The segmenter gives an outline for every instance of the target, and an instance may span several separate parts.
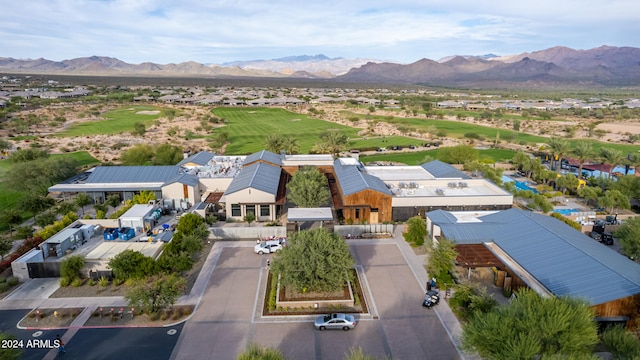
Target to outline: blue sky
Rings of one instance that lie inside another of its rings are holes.
[[[37,0],[17,1],[1,0],[0,15],[0,57],[60,60],[96,55],[114,57],[130,63],[152,62],[162,64],[190,61],[218,64],[235,60],[271,59],[288,56],[324,54],[330,57],[363,58],[409,63],[425,58],[436,60],[449,55],[481,55],[489,53],[509,55],[561,45],[577,49],[589,49],[603,45],[640,47],[640,2],[636,0],[548,0],[526,1],[500,0],[397,0],[393,1],[329,0],[314,2],[283,0],[180,0]]]

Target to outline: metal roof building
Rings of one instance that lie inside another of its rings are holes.
[[[443,179],[447,178],[454,179],[471,179],[471,177],[463,172],[457,169],[451,165],[437,160],[435,160],[421,165],[421,167],[437,178]]]
[[[532,283],[525,276],[522,280],[533,289],[539,284],[550,293],[559,296],[568,296],[582,298],[592,305],[597,305],[640,294],[640,265],[594,240],[557,219],[544,215],[513,208],[477,217],[478,222],[458,222],[451,214],[441,210],[427,213],[427,217],[433,231],[440,231],[440,235],[459,244],[486,244],[507,267],[520,267],[531,277]]]
[[[382,180],[374,176],[367,174],[359,169],[358,165],[343,165],[339,159],[334,161],[334,170],[344,196],[347,196],[368,189],[391,195],[391,193]]]
[[[259,162],[243,167],[231,183],[224,193],[225,196],[248,188],[254,188],[276,196],[281,173],[280,167],[273,166],[266,163],[261,163]]]
[[[177,164],[179,166],[191,165],[198,166],[204,166],[208,164],[216,155],[210,152],[206,151],[201,151],[184,159]]]
[[[271,152],[266,150],[262,150],[262,151],[254,153],[249,155],[245,158],[244,163],[248,165],[257,161],[262,161],[270,163],[275,165],[282,166],[282,161],[280,155]]]

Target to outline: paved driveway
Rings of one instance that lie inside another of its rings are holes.
[[[221,252],[203,297],[192,318],[186,323],[177,345],[172,355],[172,359],[232,359],[250,343],[279,348],[287,359],[341,359],[351,346],[362,347],[365,353],[381,358],[388,355],[395,359],[435,358],[440,359],[460,359],[458,353],[451,342],[435,311],[421,307],[423,289],[395,243],[361,241],[350,246],[358,264],[363,266],[373,299],[370,306],[377,310],[380,319],[363,318],[353,331],[315,331],[308,317],[290,317],[286,319],[269,319],[260,317],[258,312],[262,302],[262,290],[265,285],[266,272],[264,268],[267,257],[254,254],[251,247],[224,247],[224,242],[217,243],[213,250]]]

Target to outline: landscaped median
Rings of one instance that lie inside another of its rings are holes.
[[[73,327],[157,327],[170,326],[187,320],[192,314],[194,309],[194,305],[177,305],[168,309],[149,314],[136,309],[123,306],[112,306],[96,307],[95,309],[79,308],[61,308],[57,309],[47,308],[41,308],[35,309],[28,313],[18,324],[18,328],[35,329],[60,329]],[[90,311],[88,318],[81,324],[72,324],[85,311]]]

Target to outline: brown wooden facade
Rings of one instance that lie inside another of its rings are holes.
[[[371,189],[367,189],[362,191],[342,197],[343,207],[343,215],[345,220],[351,219],[355,223],[359,223],[366,222],[370,224],[374,224],[392,221],[392,196]]]

